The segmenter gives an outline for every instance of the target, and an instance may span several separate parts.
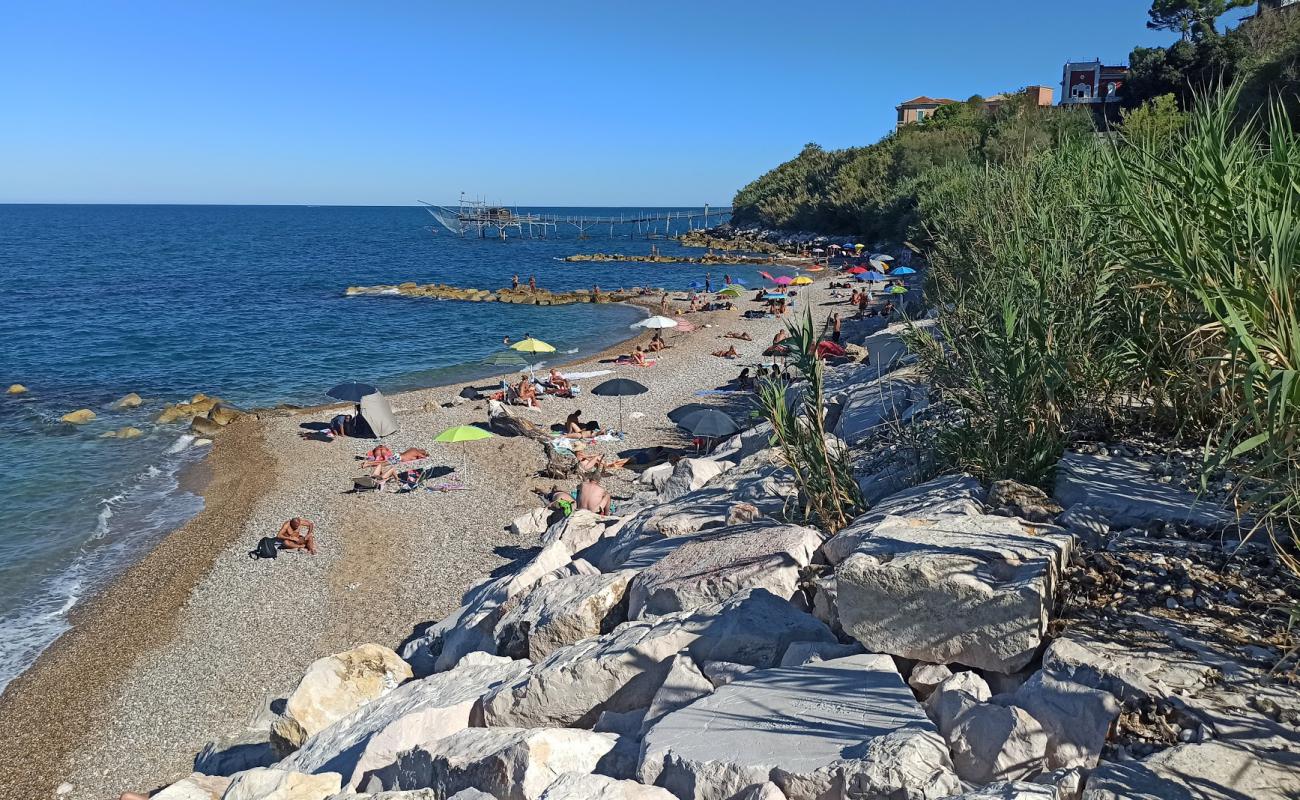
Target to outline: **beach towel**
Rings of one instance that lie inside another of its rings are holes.
[[[653,367],[658,361],[654,359],[649,359],[643,364],[635,364],[629,359],[619,358],[617,362],[621,365],[646,368]]]
[[[583,372],[570,372],[562,373],[562,377],[570,381],[598,377],[614,373],[613,370],[604,369],[606,370],[599,370]]]

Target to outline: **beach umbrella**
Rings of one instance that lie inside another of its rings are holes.
[[[527,366],[527,361],[518,353],[511,350],[504,350],[490,355],[480,361],[483,364],[493,366]]]
[[[814,248],[810,251],[815,254],[820,254],[825,252],[825,250],[821,248]]]
[[[624,378],[615,378],[604,382],[593,388],[591,394],[606,397],[617,397],[619,402],[619,431],[622,432],[623,404],[623,397],[639,395],[649,391],[647,387],[635,381]]]
[[[353,381],[337,385],[326,392],[327,396],[347,402],[359,403],[362,398],[378,391],[374,386]]]
[[[668,412],[666,416],[675,424],[685,428],[690,427],[684,424],[684,420],[702,411],[712,408],[706,404],[695,402],[682,405]]]
[[[665,317],[656,315],[648,318],[631,326],[632,328],[662,329],[678,327],[679,323],[675,320]]]
[[[492,437],[492,433],[476,426],[462,425],[446,429],[435,438],[435,442],[448,444],[461,443],[463,448],[463,471],[468,474],[467,443]]]
[[[884,272],[888,271],[889,267],[885,262],[873,259],[869,263],[873,267],[879,271]]]
[[[892,256],[885,254],[873,254],[871,257],[872,259],[881,261],[890,262],[896,260]]]
[[[896,285],[890,287],[886,290],[888,293],[895,294],[902,294],[907,293],[908,290],[903,286]]]
[[[769,292],[764,294],[763,297],[764,300],[783,300],[787,299],[787,295],[780,293]]]
[[[814,273],[824,271],[826,267],[819,266],[807,267],[806,270],[808,272],[812,272]]]
[[[728,415],[716,409],[706,408],[685,415],[675,422],[695,436],[701,438],[715,439],[733,435],[740,431],[740,426]]]
[[[865,249],[865,245],[859,243],[854,245],[854,249],[858,251],[861,251]]]
[[[543,341],[530,337],[510,345],[511,349],[521,352],[535,355],[555,352],[555,347]],[[534,368],[536,364],[530,363],[530,368]]]
[[[868,271],[865,267],[855,266],[845,271],[849,274],[859,275]]]
[[[812,279],[806,276],[799,276],[792,281],[792,285],[808,285],[813,283]]]
[[[905,275],[915,274],[915,270],[909,267],[902,266],[893,270],[892,274],[896,276]]]
[[[868,271],[856,276],[858,280],[872,282],[882,281],[887,279],[885,275],[872,271]]]
[[[758,274],[762,277],[769,281],[774,281],[776,280],[773,276],[768,273],[763,271],[759,271]]]
[[[842,246],[842,249],[853,249],[853,245],[850,243],[846,243],[846,244]]]
[[[735,298],[740,297],[742,293],[740,289],[729,287],[722,290],[717,294]]]
[[[776,284],[782,286],[790,285],[794,279],[788,276],[783,275],[776,278],[772,281]]]

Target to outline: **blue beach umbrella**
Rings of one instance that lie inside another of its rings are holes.
[[[693,281],[688,284],[689,288],[698,290],[704,288],[704,282],[698,281]]]
[[[893,270],[892,274],[896,276],[900,275],[904,275],[915,274],[915,270],[911,268],[903,266],[904,267],[899,267]]]
[[[878,272],[871,271],[870,271],[856,275],[857,279],[861,281],[881,281],[886,280],[886,276]]]
[[[732,278],[731,283],[736,285],[745,286],[747,285],[746,282],[738,278]]]
[[[788,298],[785,294],[770,293],[763,294],[763,299],[768,300],[783,300]]]

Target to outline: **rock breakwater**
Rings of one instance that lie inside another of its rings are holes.
[[[390,295],[471,302],[498,302],[512,304],[544,306],[567,305],[579,303],[614,303],[630,301],[641,295],[639,290],[620,289],[608,291],[579,290],[563,292],[553,292],[547,289],[505,288],[493,290],[459,287],[442,284],[418,284],[411,281],[395,285],[387,284],[368,286],[348,286],[345,291],[345,296]]]

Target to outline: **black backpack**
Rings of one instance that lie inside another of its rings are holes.
[[[263,537],[258,543],[257,547],[249,552],[249,557],[253,559],[275,559],[278,554],[278,543],[276,538],[272,537]]]

